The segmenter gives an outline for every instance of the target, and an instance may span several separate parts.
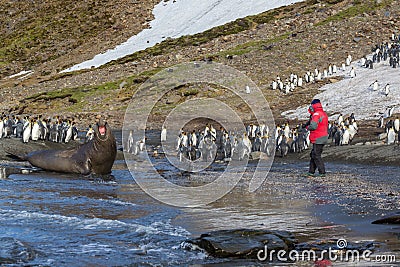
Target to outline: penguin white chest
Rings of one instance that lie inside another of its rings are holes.
[[[40,132],[40,128],[38,124],[39,123],[34,123],[34,124],[32,128],[32,135],[31,137],[33,141],[37,141],[39,138]]]

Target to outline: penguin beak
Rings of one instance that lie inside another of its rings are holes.
[[[103,137],[106,133],[106,127],[104,126],[99,126],[99,132]]]

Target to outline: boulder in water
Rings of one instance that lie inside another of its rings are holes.
[[[265,251],[266,245],[269,251],[275,250],[276,251],[282,250],[289,251],[294,249],[297,240],[292,233],[285,231],[254,230],[252,229],[236,229],[234,230],[223,230],[206,233],[201,235],[199,238],[188,240],[184,243],[183,247],[187,249],[199,248],[205,251],[210,255],[215,257],[226,258],[232,257],[237,258],[246,258],[257,259],[257,256],[260,251]]]
[[[251,152],[250,157],[253,160],[264,159],[268,159],[268,155],[266,153],[258,151],[254,151],[256,152]]]
[[[377,220],[373,221],[372,224],[400,224],[400,212],[398,213],[392,214]]]
[[[26,263],[33,260],[35,257],[35,253],[33,249],[27,245],[20,241],[14,238],[10,237],[2,237],[0,240],[0,265],[7,264],[17,264]]]

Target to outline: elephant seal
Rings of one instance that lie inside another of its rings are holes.
[[[117,153],[116,141],[111,129],[107,123],[100,119],[100,120],[94,128],[94,138],[86,143],[75,148],[64,150],[49,150],[35,151],[28,154],[25,158],[28,161],[34,166],[45,170],[58,172],[71,173],[76,173],[86,175],[93,173],[101,175],[110,173]]]

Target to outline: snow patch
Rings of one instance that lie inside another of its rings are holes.
[[[27,71],[22,71],[20,72],[7,77],[7,78],[12,79],[10,78],[20,77],[17,79],[22,79],[29,76],[29,75],[33,74],[33,71],[31,70]]]
[[[205,31],[214,27],[222,25],[234,20],[251,15],[255,15],[272,9],[291,4],[305,0],[271,0],[267,1],[263,0],[177,0],[175,1],[161,2],[155,6],[153,13],[155,18],[150,24],[150,28],[144,30],[113,49],[101,54],[97,55],[92,59],[73,66],[60,72],[68,72],[100,66],[109,62],[148,48],[153,46],[167,38],[177,38],[186,35],[191,35]]]
[[[357,120],[375,120],[384,115],[388,108],[394,107],[394,113],[399,112],[400,100],[400,69],[390,67],[388,61],[383,61],[374,64],[374,69],[368,69],[361,66],[360,60],[352,63],[348,69],[354,66],[356,73],[356,78],[350,78],[348,71],[339,73],[344,79],[335,83],[327,84],[318,90],[323,91],[314,97],[320,99],[326,112],[331,115],[329,119],[336,119],[341,112],[345,116],[354,113]],[[309,117],[308,109],[309,105],[305,105],[294,110],[290,110],[282,113],[283,116],[291,120],[294,119],[307,120]],[[390,85],[390,92],[388,96],[384,94],[383,89],[388,82]],[[379,82],[379,89],[374,91],[371,84],[376,80]]]

